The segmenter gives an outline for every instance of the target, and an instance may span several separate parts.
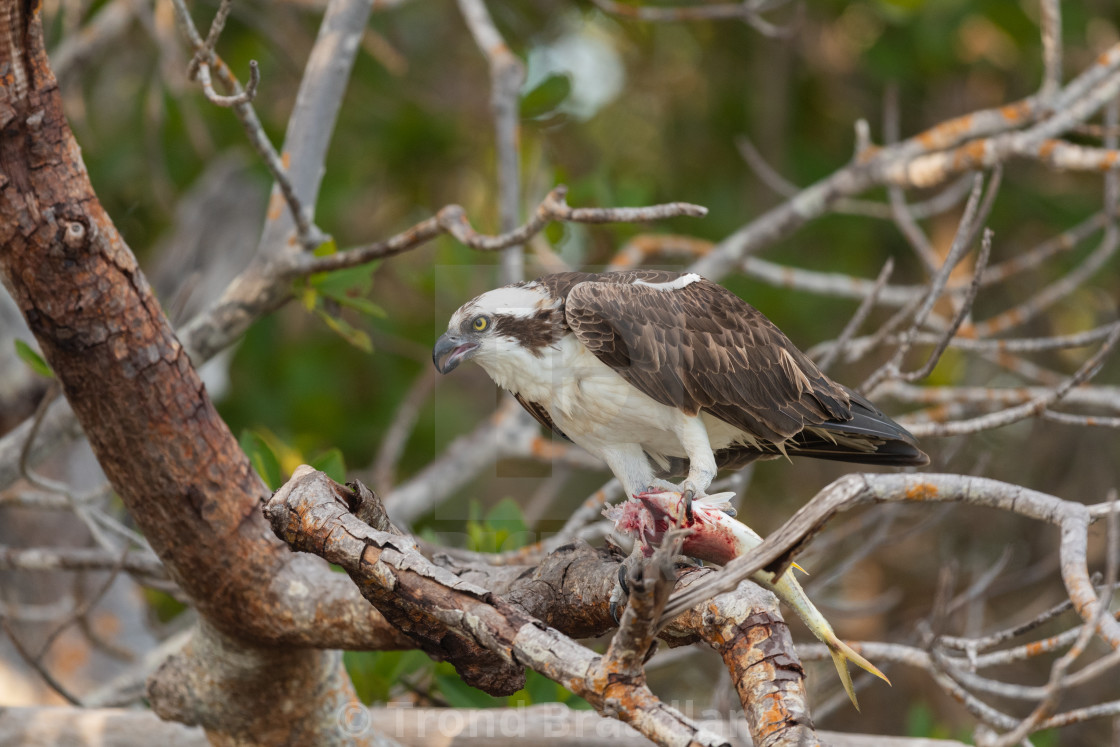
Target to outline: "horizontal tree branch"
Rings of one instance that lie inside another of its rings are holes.
[[[666,606],[663,619],[668,620],[712,596],[733,589],[743,580],[762,569],[778,574],[785,572],[796,555],[836,514],[857,507],[889,502],[952,502],[1003,510],[1056,525],[1060,529],[1061,549],[1061,576],[1075,608],[1085,621],[1092,619],[1098,598],[1091,583],[1087,566],[1087,530],[1092,519],[1087,506],[993,479],[946,474],[852,474],[835,481],[819,493],[756,549],[730,562],[718,573],[674,594]],[[1120,647],[1120,623],[1109,616],[1098,622],[1098,633],[1112,648]]]
[[[159,559],[151,551],[133,550],[123,555],[98,548],[66,547],[16,548],[0,545],[0,570],[47,571],[112,570],[119,567],[123,571],[162,579],[167,578],[166,571]]]
[[[642,222],[683,216],[702,217],[709,211],[701,206],[679,202],[636,208],[571,208],[566,201],[567,188],[561,185],[554,188],[538,206],[530,220],[512,231],[493,236],[478,233],[469,222],[464,209],[458,205],[448,205],[438,211],[436,215],[388,239],[322,257],[303,255],[291,257],[288,272],[297,276],[347,268],[395,255],[416,247],[444,233],[451,235],[465,245],[478,251],[498,251],[523,243],[551,222],[593,223]]]
[[[393,735],[405,747],[429,747],[436,741],[463,747],[519,747],[528,743],[545,747],[583,747],[589,744],[609,744],[619,747],[648,747],[649,740],[630,726],[585,710],[573,710],[561,704],[545,704],[513,709],[449,709],[394,706],[357,710],[340,714],[341,724],[355,737],[367,732]],[[86,709],[59,707],[9,707],[0,712],[0,742],[15,744],[47,744],[62,743],[76,747],[100,747],[108,742],[117,747],[148,747],[154,743],[180,747],[210,747],[202,729],[162,720],[148,710]],[[820,731],[821,742],[836,747],[965,747],[960,741],[925,738],[889,737],[865,734]],[[699,727],[730,740],[739,740],[743,728],[741,718],[722,719],[707,711],[694,716]]]
[[[479,557],[475,563],[437,552],[431,563],[418,554],[412,538],[375,531],[350,513],[357,508],[355,494],[306,467],[300,467],[289,482],[273,496],[266,509],[276,531],[295,548],[318,553],[347,570],[367,598],[430,654],[453,662],[467,681],[488,689],[519,686],[517,681],[505,679],[522,666],[532,667],[590,701],[598,710],[628,722],[655,740],[698,737],[676,711],[657,701],[644,685],[644,673],[633,668],[645,636],[636,628],[613,656],[600,657],[570,639],[600,636],[614,627],[608,604],[621,558],[608,550],[594,550],[582,543],[571,543],[542,558],[537,566],[494,565]],[[752,735],[770,734],[768,745],[803,744],[811,735],[802,671],[772,595],[749,583],[734,594],[720,596],[684,614],[659,633],[672,646],[703,640],[720,652],[742,696],[758,699],[743,704]],[[683,570],[677,585],[696,583],[712,572],[707,567]],[[487,660],[497,654],[500,666],[490,663],[490,674],[478,670],[478,662]]]

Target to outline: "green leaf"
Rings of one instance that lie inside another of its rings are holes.
[[[368,299],[363,297],[345,296],[332,296],[332,298],[342,305],[356,310],[371,317],[384,318],[388,317],[387,312],[379,306]]]
[[[537,119],[551,114],[567,99],[571,92],[571,81],[568,75],[555,73],[542,80],[536,87],[522,95],[520,106],[521,117],[528,119]]]
[[[499,502],[486,513],[485,518],[481,518],[481,509],[478,501],[472,501],[469,507],[466,528],[468,549],[478,552],[491,553],[515,550],[535,540],[536,534],[528,529],[520,506],[511,499],[506,498]]]
[[[316,309],[316,313],[329,327],[355,347],[367,353],[372,353],[373,349],[372,342],[368,334],[362,330],[356,328],[341,318],[332,316],[321,309]]]
[[[485,523],[490,529],[503,530],[510,534],[528,531],[522,509],[518,503],[509,498],[504,498],[492,507],[486,514]]]
[[[491,552],[505,552],[515,550],[535,540],[535,534],[527,527],[521,507],[513,499],[505,498],[491,508],[487,514],[484,526],[492,538],[492,547]]]
[[[337,253],[338,249],[337,243],[333,237],[331,237],[317,246],[313,252],[314,256],[319,257],[328,256]]]
[[[299,289],[298,294],[300,302],[308,312],[314,311],[320,300],[318,292],[313,288],[309,286],[304,286]]]
[[[527,672],[526,685],[525,689],[531,698],[532,703],[553,702],[563,700],[559,695],[565,690],[555,682],[536,672]]]
[[[525,687],[509,696],[507,706],[512,707],[522,707],[535,704],[554,702],[564,703],[572,708],[582,710],[589,709],[590,705],[583,699],[573,694],[561,685],[536,672],[530,670],[526,672],[526,682]]]
[[[327,451],[319,455],[310,461],[310,466],[325,473],[333,480],[340,483],[344,483],[346,478],[346,471],[342,452],[337,448],[332,448]]]
[[[376,672],[376,666],[377,660],[382,652],[367,652],[345,651],[343,655],[344,665],[360,700],[367,705],[376,702],[385,702],[390,696],[390,683]]]
[[[270,489],[275,490],[283,483],[283,475],[280,463],[273,450],[262,436],[252,431],[243,430],[239,438],[239,443],[245,454],[249,457],[251,464]]]
[[[591,704],[581,697],[567,691],[567,698],[562,701],[571,709],[576,710],[593,710]]]
[[[147,588],[141,588],[141,592],[146,600],[149,610],[154,613],[157,620],[162,623],[168,623],[190,608],[187,605],[165,592]]]
[[[490,535],[479,522],[468,521],[466,525],[467,539],[467,549],[476,552],[494,552],[494,548],[492,544],[486,541]]]
[[[36,374],[49,378],[54,378],[54,372],[46,361],[32,347],[22,340],[16,339],[14,342],[16,351],[19,358],[25,362]]]
[[[379,668],[389,680],[394,682],[409,674],[425,669],[435,669],[435,662],[422,651],[417,649],[406,651],[383,652],[384,665]]]
[[[364,296],[371,292],[373,285],[373,274],[381,262],[374,261],[369,263],[325,273],[318,273],[309,278],[310,284],[325,295],[335,298],[347,296]]]
[[[437,668],[437,673],[434,678],[441,694],[451,707],[462,708],[489,708],[502,706],[505,699],[495,698],[467,684],[453,671],[449,674],[439,671],[444,669],[444,664]]]
[[[385,702],[392,696],[394,687],[403,678],[425,669],[434,671],[436,663],[420,650],[410,651],[356,652],[349,651],[344,653],[344,663],[357,691],[359,696],[364,703]]]

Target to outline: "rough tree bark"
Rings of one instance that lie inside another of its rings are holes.
[[[344,580],[316,561],[294,555],[272,535],[257,506],[268,493],[214,407],[132,255],[95,196],[74,139],[63,116],[58,87],[45,56],[38,4],[6,0],[0,9],[0,273],[49,361],[109,480],[174,579],[189,596],[205,622],[200,637],[158,675],[152,689],[152,706],[163,715],[203,725],[216,742],[234,743],[261,738],[275,742],[280,734],[299,743],[327,743],[344,739],[338,728],[338,710],[357,703],[338,654],[316,648],[393,646],[403,640]]]
[[[600,712],[625,721],[658,744],[725,744],[724,740],[654,697],[647,686],[642,663],[649,652],[653,628],[629,627],[626,613],[608,651],[601,656],[572,639],[599,636],[614,628],[608,602],[620,560],[612,551],[575,542],[554,551],[535,566],[475,564],[446,558],[429,561],[418,552],[415,539],[392,530],[379,499],[360,484],[347,488],[304,465],[271,497],[264,510],[277,534],[296,549],[317,554],[344,568],[365,597],[429,654],[452,663],[465,680],[495,695],[520,687],[522,667],[531,667],[585,698]],[[808,709],[803,670],[773,595],[749,584],[731,593],[707,600],[668,623],[659,635],[672,646],[702,641],[721,652],[742,701],[747,728],[755,745],[772,747],[818,744]],[[688,568],[675,581],[686,586],[711,574],[711,568]],[[652,624],[658,612],[651,607],[643,617]],[[631,608],[641,595],[632,582]]]

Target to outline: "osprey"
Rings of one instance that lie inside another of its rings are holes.
[[[474,359],[540,423],[604,461],[621,483],[627,497],[666,483],[660,478],[684,476],[679,489],[688,499],[703,496],[720,468],[738,468],[754,460],[799,455],[869,464],[909,466],[929,463],[912,435],[858,394],[826,377],[768,318],[728,290],[693,273],[637,270],[609,273],[564,272],[488,291],[457,309],[433,350],[433,363],[445,375],[467,359]]]
[[[688,530],[682,552],[721,564],[762,542],[752,530],[724,515],[732,513],[725,494],[704,496],[719,468],[738,468],[754,460],[797,455],[882,465],[922,465],[929,462],[912,435],[856,393],[830,380],[762,314],[726,289],[693,273],[636,270],[601,274],[566,272],[492,290],[459,307],[434,347],[433,362],[442,374],[473,358],[539,422],[603,460],[618,479],[629,499],[605,512],[619,530],[636,538],[633,554],[619,566],[618,584],[610,600],[611,615],[618,621],[618,604],[625,597],[628,566],[651,551],[673,525]],[[829,649],[846,692],[859,709],[847,665],[849,661],[890,683],[886,676],[838,637],[789,572],[778,578],[763,570],[751,576],[790,605]],[[660,478],[684,476],[679,488]]]

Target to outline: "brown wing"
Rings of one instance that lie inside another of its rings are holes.
[[[807,426],[852,418],[848,391],[827,378],[760,312],[719,285],[701,278],[677,289],[662,289],[633,282],[671,283],[682,275],[674,272],[637,271],[590,276],[569,289],[565,311],[567,324],[587,348],[631,384],[656,401],[696,415],[701,410],[767,441],[784,441]]]
[[[516,399],[523,407],[530,414],[543,426],[549,429],[566,440],[571,440],[559,429],[556,426],[545,408],[538,403],[526,400],[520,393],[514,395]]]

